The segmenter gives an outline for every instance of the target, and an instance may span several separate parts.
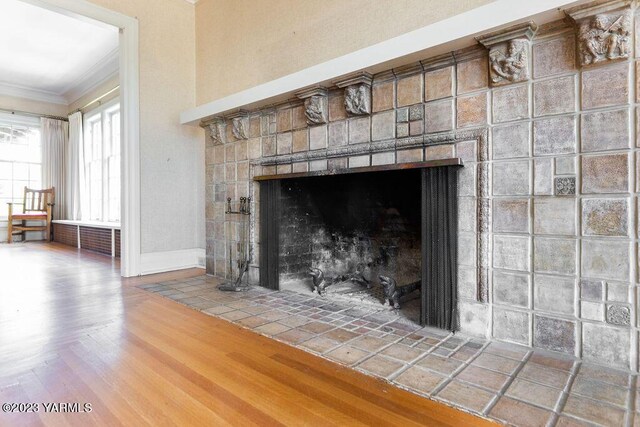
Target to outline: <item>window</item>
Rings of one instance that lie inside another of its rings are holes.
[[[6,219],[8,215],[8,202],[23,203],[24,186],[37,189],[41,188],[41,166],[42,158],[39,119],[5,114],[0,114],[0,218]],[[21,211],[22,207],[18,206],[13,208]]]
[[[85,186],[85,192],[87,212],[83,212],[83,220],[90,220],[114,222],[120,222],[120,105],[116,100],[86,114],[84,118],[84,150]]]

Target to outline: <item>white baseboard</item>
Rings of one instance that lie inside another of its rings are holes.
[[[205,268],[205,249],[199,248],[188,249],[162,252],[145,253],[141,254],[141,260],[140,264],[141,270],[141,275],[145,275],[164,272],[192,268]]]

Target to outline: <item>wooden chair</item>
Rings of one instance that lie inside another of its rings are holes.
[[[55,190],[53,187],[48,189],[36,190],[25,187],[23,203],[8,203],[8,243],[12,243],[14,234],[21,234],[23,242],[25,239],[25,232],[30,231],[45,231],[45,240],[50,242],[51,236],[51,231],[52,209],[54,205],[55,195]],[[13,205],[23,205],[22,213],[13,213]],[[44,225],[26,225],[32,221],[44,221]],[[14,224],[14,221],[22,221],[18,224]]]

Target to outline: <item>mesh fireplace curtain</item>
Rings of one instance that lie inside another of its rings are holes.
[[[422,296],[421,323],[452,331],[456,330],[458,325],[457,298],[457,175],[458,167],[452,166],[422,169]]]

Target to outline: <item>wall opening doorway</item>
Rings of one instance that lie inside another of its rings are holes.
[[[101,163],[99,184],[104,191],[95,199],[93,214],[98,213],[97,200],[100,199],[101,218],[120,219],[121,234],[121,275],[126,277],[140,275],[140,198],[139,141],[139,103],[138,92],[139,88],[138,71],[138,23],[136,19],[106,9],[84,0],[69,1],[63,0],[15,0],[25,6],[35,7],[73,19],[81,23],[90,23],[99,28],[109,28],[114,31],[118,48],[114,59],[119,69],[118,76],[115,81],[119,89],[118,100],[101,99],[84,109],[93,120],[98,112],[100,116],[100,126],[104,127],[103,117],[111,116],[110,128],[119,132],[115,148],[113,135],[109,135],[111,141],[106,152],[101,146],[101,157],[92,160]],[[50,43],[60,43],[64,41],[59,38]],[[93,111],[97,105],[100,112]],[[11,107],[13,111],[21,108]],[[120,191],[114,191],[118,186]],[[83,105],[77,107],[82,110]]]

